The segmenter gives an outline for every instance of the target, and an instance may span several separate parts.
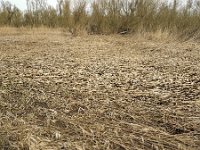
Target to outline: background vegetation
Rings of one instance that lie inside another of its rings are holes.
[[[182,4],[176,0],[170,3],[166,1],[156,0],[97,0],[89,4],[82,0],[76,2],[68,0],[58,0],[56,8],[49,6],[46,0],[27,0],[27,9],[23,12],[9,2],[4,0],[0,0],[0,26],[7,26],[20,27],[24,26],[35,27],[46,26],[51,28],[62,27],[67,29],[74,34],[80,30],[84,30],[92,34],[100,34],[123,33],[146,32],[154,32],[160,30],[162,31],[175,32],[192,36],[197,32],[200,25],[200,0],[187,0],[186,4]]]

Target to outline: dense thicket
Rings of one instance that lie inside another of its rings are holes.
[[[56,8],[48,5],[46,0],[27,0],[27,9],[23,12],[15,6],[8,2],[4,0],[0,0],[0,26],[10,26],[19,27],[24,26],[37,27],[41,26],[54,27],[63,27],[69,29],[73,33],[78,31],[76,30],[85,30],[90,33],[102,34],[103,33],[115,33],[124,32],[151,31],[164,30],[176,32],[189,31],[192,35],[192,33],[197,31],[200,25],[200,0],[187,0],[186,4],[182,4],[176,0],[170,3],[166,1],[160,0],[97,0],[92,3],[87,3],[82,0],[77,1],[63,0],[58,0]]]

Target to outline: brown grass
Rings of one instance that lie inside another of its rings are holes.
[[[37,31],[26,34],[18,30],[13,29],[0,36],[0,149],[28,149],[32,150],[47,149],[67,149],[82,150],[91,149],[136,150],[147,149],[172,150],[176,149],[181,150],[195,150],[199,149],[200,143],[200,109],[199,105],[200,95],[199,90],[200,84],[199,47],[199,43],[189,42],[181,43],[172,39],[166,42],[165,38],[161,39],[163,35],[157,34],[156,38],[148,39],[131,35],[121,36],[118,35],[106,36],[87,35],[74,37],[59,31],[55,32],[51,31]],[[9,34],[14,31],[21,34]],[[5,29],[0,29],[2,33]]]

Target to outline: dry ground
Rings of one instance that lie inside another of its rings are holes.
[[[200,44],[192,42],[182,42],[172,41],[168,42],[156,39],[149,40],[130,36],[95,36],[95,35],[75,37],[56,31],[45,30],[45,31],[18,31],[14,30],[7,32],[3,29],[0,34],[0,149],[7,150],[14,149],[35,150],[39,149],[44,150],[56,149],[77,150],[143,150],[196,150],[200,149]]]

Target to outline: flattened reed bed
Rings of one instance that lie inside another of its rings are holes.
[[[159,41],[160,42],[129,36],[95,36],[71,37],[59,33],[52,34],[47,32],[39,37],[29,34],[9,35],[9,41],[5,39],[1,38],[0,43],[6,43],[0,46],[0,92],[0,149],[7,149],[120,149],[124,150],[135,149],[164,149],[197,150],[200,145],[200,124],[199,119],[200,115],[199,98],[200,100],[199,63],[199,43],[188,42],[186,43]],[[26,42],[17,44],[16,40]]]

